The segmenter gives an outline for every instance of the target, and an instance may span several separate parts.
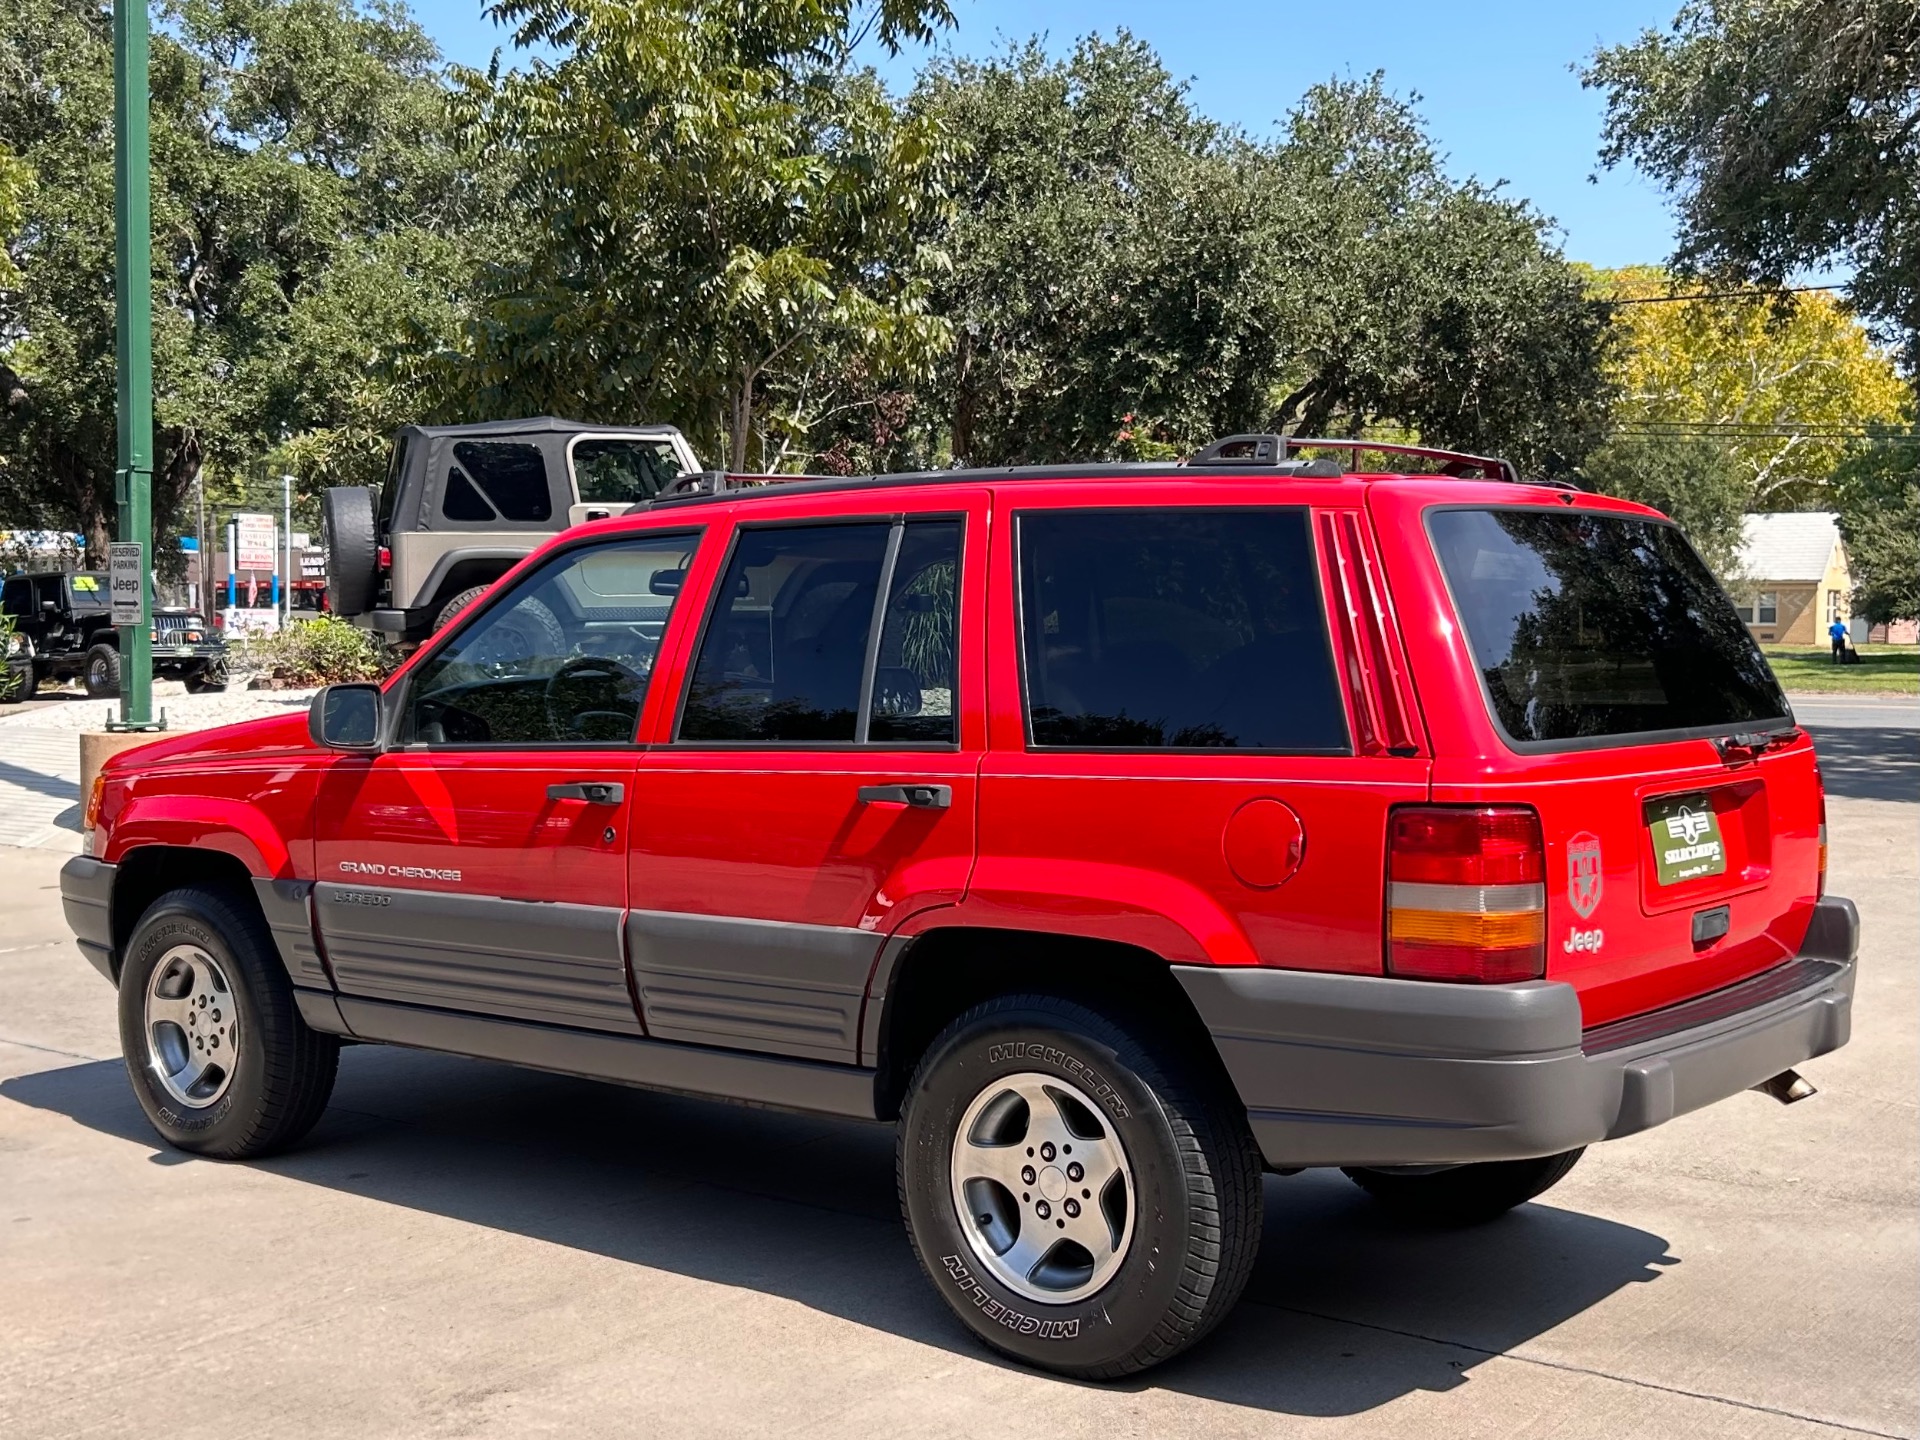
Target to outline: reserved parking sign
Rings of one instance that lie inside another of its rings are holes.
[[[145,568],[145,546],[143,542],[113,542],[109,546],[109,583],[111,619],[114,626],[139,626],[147,623],[142,579]]]

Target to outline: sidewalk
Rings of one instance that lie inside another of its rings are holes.
[[[0,710],[0,845],[79,853],[82,798],[79,794],[79,732],[99,728],[117,711],[117,702],[74,699],[68,703],[9,714]],[[155,685],[156,707],[165,710],[169,733],[190,732],[305,708],[313,691],[243,691],[193,696],[164,683]]]

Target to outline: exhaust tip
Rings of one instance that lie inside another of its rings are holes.
[[[1791,1104],[1817,1094],[1817,1088],[1792,1069],[1788,1069],[1752,1087],[1756,1091],[1766,1094],[1783,1104]]]

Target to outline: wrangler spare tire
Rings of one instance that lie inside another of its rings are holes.
[[[329,606],[336,615],[348,617],[367,613],[373,606],[378,579],[378,556],[372,491],[364,487],[331,487],[324,493],[323,528]]]

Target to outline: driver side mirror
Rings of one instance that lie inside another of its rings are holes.
[[[314,696],[309,710],[309,734],[316,744],[335,750],[368,753],[379,751],[382,728],[382,693],[379,685],[366,683],[328,685]]]

